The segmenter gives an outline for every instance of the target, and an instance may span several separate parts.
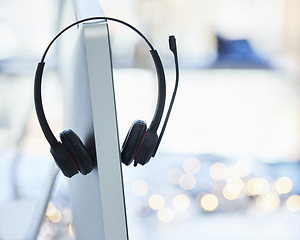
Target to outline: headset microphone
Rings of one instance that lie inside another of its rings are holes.
[[[164,110],[166,93],[166,89],[164,69],[158,53],[153,47],[147,38],[138,30],[129,24],[121,20],[108,17],[93,17],[80,20],[71,24],[58,33],[52,40],[47,47],[37,67],[34,85],[34,98],[36,113],[42,130],[46,138],[50,145],[50,151],[57,165],[62,171],[65,176],[71,177],[79,172],[84,175],[88,174],[94,167],[93,162],[85,146],[75,132],[70,129],[65,130],[60,133],[60,142],[56,139],[46,119],[43,107],[42,100],[41,87],[43,71],[45,64],[45,59],[48,51],[54,42],[67,30],[83,22],[95,20],[108,20],[120,23],[128,27],[137,33],[146,43],[149,46],[151,55],[154,62],[158,81],[158,94],[155,112],[149,128],[145,122],[137,119],[131,126],[122,146],[121,153],[121,161],[126,165],[130,165],[134,160],[134,167],[138,164],[144,165],[149,161],[151,157],[154,157],[163,135],[167,124],[174,101],[178,86],[179,72],[178,60],[175,37],[171,36],[169,40],[170,50],[174,53],[176,72],[176,80],[175,87],[166,117],[159,136],[156,134],[161,121]]]

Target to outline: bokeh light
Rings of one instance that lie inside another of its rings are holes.
[[[147,194],[148,192],[148,186],[146,182],[142,180],[138,180],[133,183],[132,188],[133,192],[138,196],[143,196]]]
[[[68,229],[68,230],[70,237],[75,238],[75,232],[73,224],[69,224]]]
[[[189,174],[185,174],[181,176],[179,180],[179,183],[182,189],[183,188],[185,190],[189,190],[193,189],[196,185],[196,179],[193,175]]]
[[[61,221],[62,217],[62,215],[60,211],[56,208],[54,204],[50,202],[48,205],[47,212],[46,210],[46,215],[49,219],[51,222],[55,223],[59,223]]]
[[[219,203],[218,199],[215,195],[211,194],[205,194],[201,199],[200,204],[202,208],[206,211],[211,212],[215,210],[217,208]]]
[[[262,210],[269,212],[272,212],[278,209],[280,205],[280,201],[281,203],[279,196],[275,193],[266,193],[268,194],[258,196],[256,200],[257,207]]]
[[[292,180],[288,177],[282,177],[278,179],[275,184],[276,190],[279,194],[284,194],[289,193],[292,189],[293,185]]]
[[[237,179],[239,180],[232,182],[228,182],[223,189],[223,195],[226,199],[231,200],[237,199],[237,198],[241,197],[244,192],[244,184],[242,180],[241,179]]]
[[[210,167],[210,175],[212,178],[213,179],[217,181],[220,181],[224,179],[224,175],[226,167],[227,166],[223,163],[219,162],[215,163]]]
[[[148,201],[148,205],[149,205],[151,209],[155,210],[159,210],[163,208],[165,204],[165,200],[164,197],[158,194],[155,194],[151,196]]]
[[[300,196],[298,195],[294,195],[290,196],[287,200],[286,205],[289,211],[294,212],[296,212],[300,210]]]
[[[182,211],[187,209],[190,205],[190,201],[189,197],[183,194],[180,194],[176,196],[173,200],[173,205],[175,209]]]
[[[269,183],[266,179],[262,178],[252,178],[248,180],[247,185],[247,191],[248,195],[253,196],[257,195],[261,195],[267,192],[269,189],[270,184]]]
[[[50,230],[48,221],[47,223],[46,221],[41,227],[40,232],[40,234],[45,236],[49,234]]]
[[[160,221],[164,223],[168,223],[172,221],[174,218],[174,213],[172,209],[168,208],[164,208],[160,209],[157,213],[157,216]]]
[[[191,174],[195,174],[199,172],[201,167],[201,163],[200,162],[197,158],[193,157],[191,157],[186,159],[185,159],[183,164],[183,168],[186,173]]]

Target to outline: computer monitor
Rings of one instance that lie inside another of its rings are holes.
[[[117,123],[112,68],[109,33],[106,21],[94,21],[84,23],[70,29],[59,39],[58,47],[59,63],[59,73],[63,82],[64,108],[64,127],[75,131],[89,150],[91,155],[96,155],[97,167],[89,174],[85,176],[78,174],[69,180],[69,191],[76,239],[127,240],[128,236],[123,184]],[[75,21],[87,17],[104,15],[98,0],[66,0],[61,6],[61,27],[66,26]]]

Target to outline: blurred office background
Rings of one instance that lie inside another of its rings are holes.
[[[101,0],[101,4],[106,15],[122,19],[135,26],[147,35],[160,54],[166,70],[168,102],[172,93],[175,77],[172,54],[168,49],[168,36],[174,34],[177,38],[180,61],[180,82],[177,99],[157,157],[143,168],[123,167],[130,239],[218,239],[280,239],[295,240],[300,238],[298,223],[300,219],[300,62],[300,2],[295,0],[187,0],[151,0],[139,1]],[[59,21],[61,1],[38,0],[0,0],[0,225],[0,239],[14,239],[22,236],[30,224],[36,201],[45,186],[53,160],[36,118],[33,105],[33,79],[36,65],[50,40],[60,30]],[[120,139],[121,144],[130,126],[135,119],[144,119],[149,122],[154,111],[156,82],[150,55],[140,38],[122,26],[111,22],[110,27],[114,65],[114,72]],[[75,239],[66,180],[59,174],[51,198],[38,239]],[[63,117],[61,80],[56,71],[55,50],[47,59],[50,66],[45,76],[44,100],[49,120],[57,135],[63,128]],[[143,88],[151,89],[143,92]]]

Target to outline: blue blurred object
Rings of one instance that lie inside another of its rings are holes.
[[[218,34],[216,35],[217,41],[217,57],[211,67],[214,68],[237,68],[242,69],[240,68],[247,69],[272,69],[271,63],[257,54],[247,39],[236,39],[232,40],[230,39],[226,39]]]

